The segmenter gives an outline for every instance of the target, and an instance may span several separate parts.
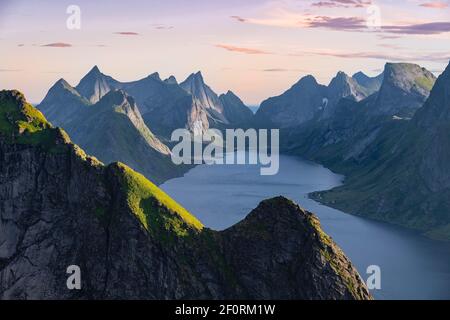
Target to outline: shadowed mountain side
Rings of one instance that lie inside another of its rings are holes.
[[[170,151],[146,126],[134,99],[121,90],[111,90],[94,105],[86,104],[84,99],[79,101],[77,91],[64,82],[65,86],[55,85],[50,91],[39,107],[55,124],[64,128],[70,135],[75,142],[88,152],[94,155],[104,163],[111,163],[117,161],[124,162],[159,184],[166,180],[183,174],[189,167],[174,165],[170,158]],[[73,104],[65,103],[72,100]]]
[[[450,127],[450,65],[437,80],[424,106],[416,112],[412,121],[392,121],[383,127],[377,137],[360,155],[359,161],[341,167],[340,171],[349,175],[345,185],[330,191],[314,194],[315,198],[323,202],[351,213],[358,214],[416,229],[435,239],[450,239],[450,141],[449,137]]]

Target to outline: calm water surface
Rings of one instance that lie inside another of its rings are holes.
[[[282,195],[294,200],[306,209],[314,213],[320,218],[323,228],[334,239],[356,266],[363,278],[367,278],[366,270],[369,265],[379,265],[382,273],[381,290],[371,291],[377,299],[450,299],[450,244],[429,240],[409,230],[353,216],[322,205],[308,198],[310,192],[329,189],[341,184],[344,178],[319,165],[290,156],[280,156],[280,169],[278,174],[273,176],[261,176],[258,165],[198,166],[187,173],[184,177],[173,179],[162,185],[162,189],[193,213],[207,226],[213,229],[222,230],[243,219],[262,200],[275,196]]]

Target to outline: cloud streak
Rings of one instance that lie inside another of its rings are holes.
[[[307,20],[307,27],[312,28],[323,28],[340,31],[367,31],[368,29],[365,19],[358,17],[340,17],[316,16]],[[404,25],[384,25],[380,27],[380,32],[384,33],[403,34],[426,35],[438,34],[450,32],[450,22],[431,22],[427,23]]]
[[[124,31],[120,31],[119,32],[115,32],[113,33],[117,35],[132,36],[137,36],[140,34],[136,32]]]
[[[243,22],[241,23],[247,22],[247,19],[243,18],[239,16],[234,15],[229,17],[239,22]]]
[[[450,60],[450,53],[446,52],[439,52],[420,54],[393,54],[382,52],[354,52],[334,51],[330,50],[328,51],[310,51],[293,54],[290,56],[297,56],[314,55],[334,57],[338,58],[359,59],[375,59],[387,61],[409,62],[414,61],[426,61],[443,62],[448,63]]]
[[[312,4],[312,7],[327,8],[361,8],[369,6],[372,4],[372,1],[370,0],[327,0],[326,1],[322,1],[316,2]]]
[[[435,1],[433,2],[429,2],[420,4],[421,7],[423,7],[435,9],[444,9],[449,7],[448,3],[443,2],[439,1]]]
[[[65,48],[72,47],[72,44],[61,42],[55,42],[57,43],[52,43],[41,45],[41,47],[48,47],[61,48]]]
[[[0,72],[19,72],[23,70],[20,69],[4,69],[0,68]]]
[[[241,47],[231,45],[223,44],[216,44],[215,47],[216,47],[227,50],[228,51],[246,54],[257,55],[263,55],[272,54],[274,53],[258,49],[253,48]]]
[[[170,25],[160,24],[153,24],[151,25],[154,29],[159,30],[169,30],[174,29],[174,26]]]

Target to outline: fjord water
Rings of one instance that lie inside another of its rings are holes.
[[[161,186],[166,192],[194,214],[208,227],[218,230],[222,230],[242,220],[261,200],[280,195],[285,196],[295,201],[304,208],[314,213],[320,218],[323,228],[337,243],[356,266],[363,279],[367,280],[366,268],[371,265],[378,265],[381,269],[381,290],[370,290],[376,299],[450,299],[450,244],[431,240],[406,229],[350,215],[322,205],[308,198],[310,192],[330,189],[341,184],[344,178],[319,165],[294,157],[281,155],[280,160],[280,170],[276,176],[261,176],[258,165],[203,165],[195,167],[183,177],[170,180]]]

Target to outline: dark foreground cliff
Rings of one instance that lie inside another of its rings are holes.
[[[260,299],[369,299],[370,295],[351,263],[329,237],[323,233],[315,216],[282,197],[264,201],[240,223],[222,232],[216,232],[203,227],[198,220],[149,181],[123,164],[117,163],[105,166],[76,147],[61,129],[53,128],[38,111],[28,104],[20,93],[15,91],[1,91],[0,96],[0,299],[235,299],[239,298]],[[68,275],[66,271],[69,265],[78,265],[81,271],[81,290],[69,290],[66,285]]]

